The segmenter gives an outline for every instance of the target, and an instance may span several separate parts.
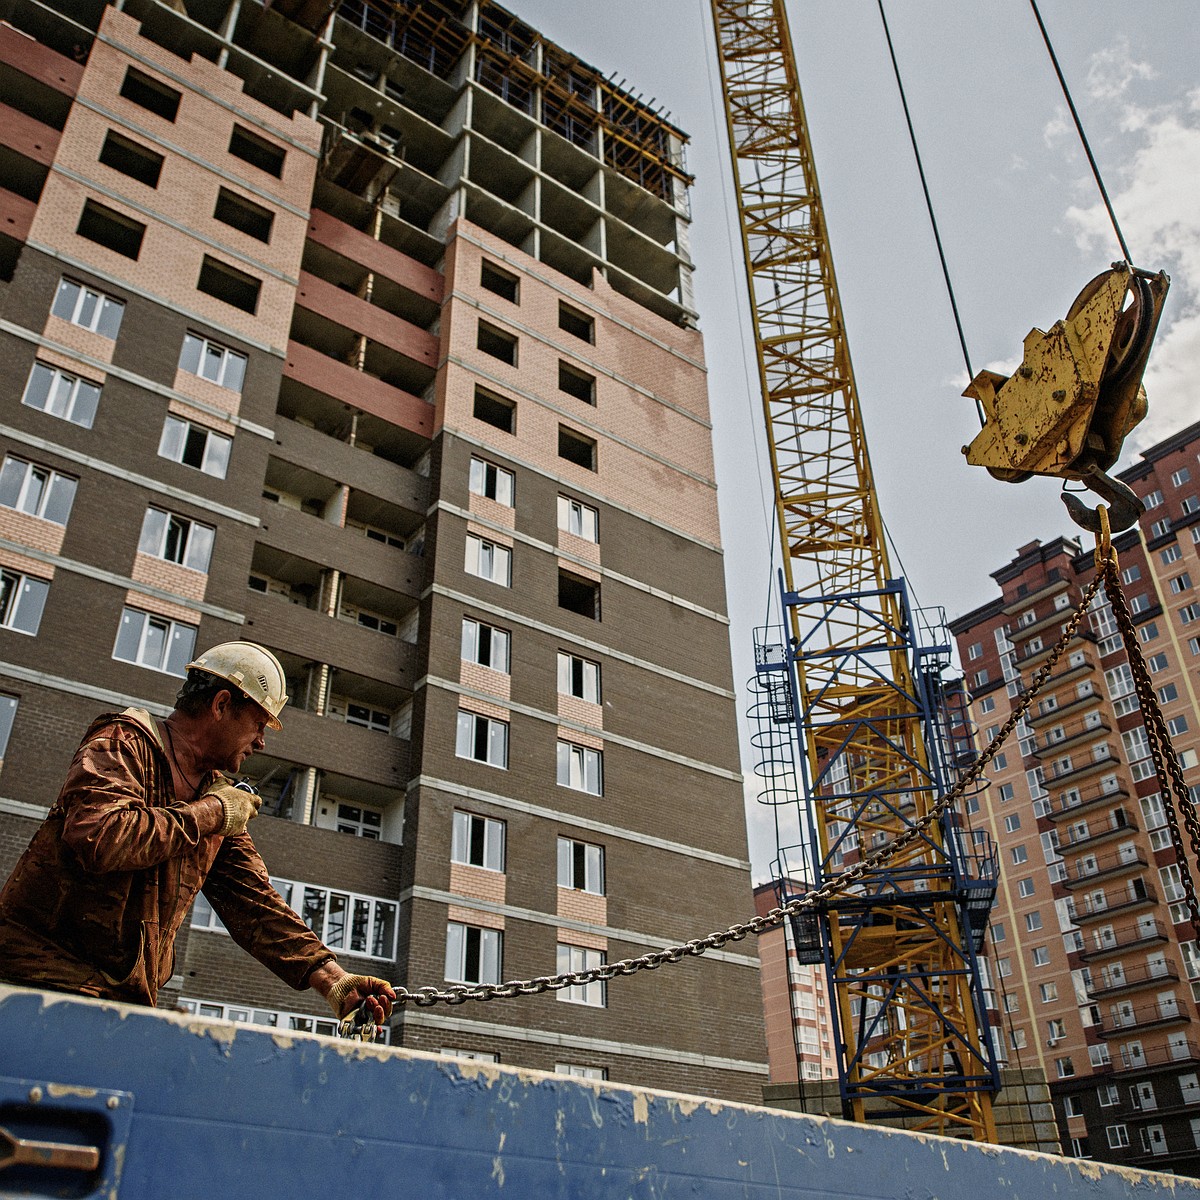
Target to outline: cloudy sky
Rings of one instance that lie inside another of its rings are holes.
[[[1073,532],[1051,481],[1004,485],[964,463],[959,449],[979,428],[972,404],[960,396],[967,378],[875,0],[788,0],[792,32],[873,468],[894,550],[891,567],[906,576],[918,603],[959,616],[996,595],[990,575],[1027,542]],[[1061,319],[1084,284],[1121,256],[1027,0],[884,0],[973,368],[1013,369],[1027,331]],[[561,0],[510,0],[509,7],[561,45],[657,102],[690,135],[697,301],[706,342],[737,687],[752,673],[751,628],[764,622],[771,598],[769,481],[749,333],[707,0],[613,0],[589,5]],[[1146,377],[1151,413],[1127,441],[1122,467],[1142,448],[1200,418],[1193,387],[1200,368],[1200,32],[1194,0],[1117,3],[1111,0],[1040,0],[1040,8],[1136,265],[1172,275],[1172,289]],[[765,876],[775,837],[762,811],[750,809],[755,878]]]

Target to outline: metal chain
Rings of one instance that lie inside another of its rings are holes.
[[[427,986],[411,990],[399,984],[395,989],[398,1003],[428,1007],[441,1003],[450,1005],[537,994],[595,982],[605,982],[700,955],[751,935],[758,935],[781,924],[787,917],[815,908],[852,887],[869,873],[878,870],[916,841],[975,784],[1026,713],[1071,641],[1106,575],[1097,571],[1045,663],[1039,668],[998,734],[951,790],[943,795],[925,814],[896,837],[821,886],[765,914],[670,948],[580,971],[496,984],[456,985],[443,989]]]
[[[1097,551],[1097,564],[1103,571],[1106,592],[1123,639],[1163,802],[1164,811],[1180,873],[1184,896],[1194,934],[1200,944],[1200,905],[1191,866],[1182,840],[1177,812],[1182,815],[1194,856],[1200,861],[1200,821],[1184,780],[1181,764],[1171,742],[1168,729],[1143,657],[1121,583],[1115,550],[1110,547],[1105,558]]]

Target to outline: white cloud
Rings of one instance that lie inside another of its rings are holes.
[[[1128,40],[1123,38],[1113,46],[1093,56],[1085,81],[1087,93],[1093,100],[1112,101],[1124,98],[1134,80],[1153,80],[1157,74],[1150,64],[1133,60]]]

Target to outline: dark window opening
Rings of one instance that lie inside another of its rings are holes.
[[[284,150],[239,125],[235,125],[229,146],[230,154],[275,177],[281,177],[286,154]]]
[[[220,188],[214,214],[215,219],[233,227],[265,243],[269,241],[274,215],[270,210],[246,200],[224,188]]]
[[[560,425],[558,440],[558,456],[594,472],[596,468],[596,441]]]
[[[100,162],[152,188],[157,188],[164,157],[114,132],[109,131],[99,156]]]
[[[580,311],[560,301],[559,308],[559,328],[589,343],[594,343],[594,319]]]
[[[126,257],[137,260],[146,226],[90,199],[85,204],[76,232],[80,236],[104,246]]]
[[[519,302],[519,278],[484,260],[481,265],[481,286],[486,289],[515,304]]]
[[[176,119],[181,96],[180,92],[139,71],[135,68],[129,67],[120,90],[121,96],[173,123]]]
[[[600,587],[599,583],[560,569],[558,584],[558,603],[559,607],[596,621],[600,621]]]
[[[205,255],[197,285],[199,290],[235,307],[252,314],[256,312],[261,285],[260,280]]]
[[[595,405],[595,377],[585,372],[580,370],[565,362],[560,360],[558,370],[558,386],[560,390],[591,405]]]
[[[515,433],[515,403],[478,387],[475,392],[473,414],[475,418],[508,433]]]
[[[478,325],[477,346],[479,350],[513,366],[517,366],[517,338],[481,320]]]

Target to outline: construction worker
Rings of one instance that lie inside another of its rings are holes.
[[[265,866],[245,828],[262,803],[254,793],[234,785],[222,772],[236,772],[247,755],[264,748],[266,728],[281,729],[279,714],[287,701],[285,676],[278,660],[268,650],[247,641],[219,644],[191,662],[173,712],[163,720],[137,708],[102,715],[92,723],[74,757],[61,792],[0,893],[0,981],[152,1006],[174,970],[174,940],[197,892],[201,889],[235,941],[293,988],[318,990],[340,1019],[364,1004],[364,1015],[379,1023],[389,1014],[396,995],[388,981],[345,972],[332,954],[271,886]]]

